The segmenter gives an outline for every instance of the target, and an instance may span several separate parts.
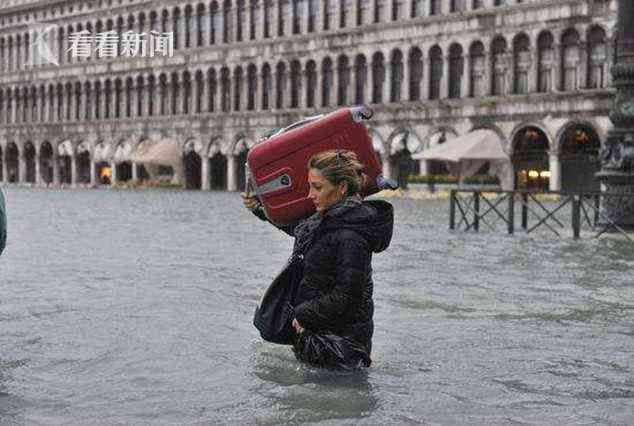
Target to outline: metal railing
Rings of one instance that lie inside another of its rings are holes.
[[[519,190],[513,191],[492,190],[454,189],[450,192],[450,209],[449,228],[453,230],[458,229],[478,231],[484,226],[493,231],[499,230],[499,223],[503,224],[508,234],[514,234],[516,230],[516,219],[520,220],[520,229],[528,234],[544,228],[559,237],[564,237],[567,229],[571,229],[573,238],[580,238],[582,230],[590,229],[595,239],[607,232],[615,232],[632,241],[625,229],[618,225],[618,219],[608,217],[603,208],[605,201],[613,197],[634,199],[634,194],[612,194],[605,192],[575,193],[553,192],[535,192]],[[519,218],[515,217],[519,212]]]

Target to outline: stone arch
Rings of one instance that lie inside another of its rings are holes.
[[[601,142],[597,126],[589,121],[581,120],[572,120],[558,130],[556,140],[558,158],[561,169],[561,190],[565,192],[571,191],[596,192],[600,190],[600,183],[594,176],[601,168],[600,156]]]
[[[118,182],[124,182],[129,181],[133,178],[132,163],[132,156],[133,152],[132,148],[132,144],[130,140],[125,138],[119,140],[113,147],[112,162],[116,173],[113,178]]]
[[[77,178],[77,183],[87,184],[91,183],[91,158],[92,148],[91,143],[87,140],[83,140],[76,146],[76,156]]]
[[[183,163],[185,184],[185,188],[190,189],[200,189],[202,184],[202,160],[201,155],[203,146],[199,139],[191,138],[183,144]]]
[[[34,145],[32,141],[27,141],[24,145],[22,154],[24,157],[25,173],[24,171],[25,182],[30,183],[36,183],[36,150]]]
[[[54,153],[53,146],[48,140],[44,140],[40,145],[39,150],[40,174],[42,183],[47,185],[53,183],[54,179],[54,167],[53,163],[55,158],[56,157]]]
[[[222,152],[223,140],[219,137],[211,139],[206,155],[209,163],[209,175],[210,189],[215,190],[226,190],[227,186],[227,170],[228,166],[226,157]]]
[[[19,152],[17,144],[13,141],[9,141],[6,146],[5,158],[6,166],[7,173],[6,182],[13,183],[19,182],[20,165],[19,164]]]
[[[60,184],[72,184],[72,157],[76,154],[76,149],[75,145],[71,139],[62,139],[57,143],[56,150],[57,156],[60,169]]]
[[[510,139],[511,160],[513,165],[515,180],[514,186],[518,189],[538,190],[542,191],[547,190],[550,186],[551,172],[549,158],[551,150],[552,144],[548,134],[542,127],[532,123],[523,123],[515,128]]]

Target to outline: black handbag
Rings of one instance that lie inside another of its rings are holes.
[[[294,318],[294,309],[297,292],[303,269],[302,256],[293,256],[286,266],[278,275],[268,287],[255,310],[253,324],[259,331],[262,338],[267,341],[274,343],[288,345],[292,344],[295,337],[295,331],[291,325]]]

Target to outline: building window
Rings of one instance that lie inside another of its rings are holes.
[[[605,73],[607,59],[606,38],[605,31],[599,27],[593,27],[588,36],[589,50],[588,79],[587,88],[606,88]]]
[[[492,47],[493,86],[493,95],[502,96],[507,94],[507,66],[505,58],[507,51],[507,44],[505,39],[501,37],[497,37],[493,42]]]
[[[317,77],[316,66],[315,62],[311,60],[307,63],[306,68],[306,106],[310,108],[315,107],[315,97],[317,82]]]
[[[286,94],[287,77],[285,64],[280,62],[276,68],[276,87],[277,91],[276,96],[276,108],[280,109],[284,108],[284,102]]]
[[[400,102],[401,98],[402,89],[403,73],[403,59],[402,54],[400,50],[395,50],[392,54],[392,56],[390,64],[391,68],[390,97],[390,102]]]
[[[441,83],[443,75],[443,57],[441,48],[438,46],[434,46],[430,51],[429,55],[430,61],[430,75],[429,98],[433,100],[440,98],[440,91]]]
[[[471,72],[470,81],[471,90],[470,95],[473,97],[480,97],[486,95],[486,70],[485,49],[483,44],[478,41],[473,44],[470,49]]]
[[[441,0],[430,0],[430,15],[439,15],[441,12]]]
[[[410,68],[409,77],[410,75],[410,81],[409,88],[410,92],[408,95],[410,100],[415,101],[421,99],[421,84],[423,76],[423,62],[422,53],[420,49],[418,47],[411,49],[409,57],[408,65]]]
[[[513,55],[514,59],[514,94],[524,94],[528,93],[528,87],[529,73],[531,65],[531,61],[530,42],[528,36],[525,34],[521,34],[516,37],[514,41],[514,51]]]
[[[384,59],[383,55],[379,51],[373,55],[372,66],[372,103],[379,103],[383,102],[383,86],[385,78],[385,70]]]
[[[291,98],[291,108],[296,108],[300,107],[301,80],[301,64],[296,60],[291,63],[290,72],[290,76],[291,90],[290,94]]]
[[[350,84],[350,77],[351,69],[350,71],[349,61],[347,56],[339,56],[337,64],[338,79],[337,98],[337,105],[348,105],[348,95]]]
[[[365,56],[362,55],[358,55],[355,60],[355,78],[356,82],[355,93],[355,104],[360,105],[365,103],[365,91],[367,79],[367,65]]]
[[[262,68],[262,110],[268,110],[270,106],[271,91],[272,81],[270,66],[266,63]]]
[[[553,87],[554,57],[554,48],[553,50],[554,39],[551,33],[545,32],[540,35],[538,39],[538,91],[542,93],[552,92]]]
[[[333,75],[332,62],[330,58],[325,58],[322,64],[322,74],[323,78],[322,83],[322,106],[326,107],[330,105],[330,96],[331,90],[333,83]]]
[[[566,91],[573,91],[578,89],[578,72],[580,59],[579,44],[579,34],[574,30],[569,30],[562,36],[562,50],[563,72],[563,89]]]
[[[462,81],[464,70],[463,48],[458,44],[454,44],[450,47],[449,60],[449,98],[460,98],[462,94],[461,91]]]

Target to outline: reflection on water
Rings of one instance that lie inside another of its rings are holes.
[[[326,424],[444,423],[631,423],[634,410],[634,292],[630,272],[634,267],[631,243],[612,239],[575,241],[548,236],[456,233],[447,232],[446,201],[395,200],[396,222],[393,244],[387,253],[375,256],[375,328],[373,367],[362,373],[343,373],[314,369],[298,364],[289,348],[263,343],[251,323],[253,310],[263,290],[288,257],[292,240],[243,211],[238,194],[177,191],[47,190],[8,189],[10,240],[0,264],[0,423],[81,424],[180,424],[184,423],[263,424],[318,422]]]

